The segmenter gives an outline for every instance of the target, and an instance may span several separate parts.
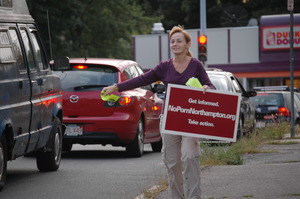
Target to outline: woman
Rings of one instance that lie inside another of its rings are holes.
[[[150,84],[156,81],[162,81],[167,89],[168,83],[183,85],[192,77],[197,77],[203,86],[205,92],[208,88],[215,89],[201,63],[198,59],[193,58],[189,50],[191,43],[191,36],[180,26],[174,26],[169,34],[170,40],[170,47],[175,57],[162,62],[146,73],[138,77],[128,80],[128,81],[103,88],[105,95],[117,90],[121,91],[128,90]],[[163,139],[162,158],[168,170],[169,192],[170,198],[177,199],[191,198],[196,199],[200,198],[200,166],[199,162],[200,150],[200,146],[198,138],[176,135],[162,134]],[[184,168],[184,179],[182,172],[182,163]]]

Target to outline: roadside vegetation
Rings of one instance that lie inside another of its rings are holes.
[[[243,164],[243,160],[242,155],[249,154],[260,153],[260,147],[263,143],[274,144],[295,144],[294,140],[282,143],[278,140],[284,139],[287,134],[289,139],[290,137],[291,125],[285,121],[281,123],[275,123],[274,125],[256,129],[255,131],[247,135],[241,140],[237,141],[236,143],[226,144],[222,144],[214,145],[207,143],[201,143],[202,153],[200,157],[201,166],[226,165],[239,165]],[[299,138],[300,134],[300,127],[296,125],[295,130],[295,138]]]

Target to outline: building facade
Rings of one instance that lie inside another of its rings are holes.
[[[242,82],[246,90],[250,90],[255,86],[271,86],[290,85],[290,27],[290,15],[270,15],[261,17],[260,26],[255,26],[232,28],[221,28],[207,29],[205,33],[207,36],[207,62],[203,64],[209,68],[219,68],[225,71],[233,72]],[[133,37],[134,50],[133,51],[134,60],[138,62],[146,70],[152,68],[161,61],[172,58],[172,53],[169,47],[169,43],[168,32],[161,34],[137,35]],[[293,54],[294,86],[300,89],[300,14],[294,14],[293,22],[294,42]],[[188,31],[192,38],[192,45],[190,49],[195,58],[197,57],[198,51],[197,37],[201,34],[200,29],[193,29]]]

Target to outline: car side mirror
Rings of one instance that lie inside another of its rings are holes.
[[[255,91],[248,91],[247,94],[249,97],[253,97],[257,95],[257,92]]]
[[[54,59],[53,68],[54,71],[61,71],[68,70],[70,69],[69,58],[67,57],[61,57],[63,58],[58,58]]]

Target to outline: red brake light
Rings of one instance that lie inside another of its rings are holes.
[[[132,100],[130,97],[125,96],[125,97],[120,98],[119,100],[119,104],[122,106],[126,106],[130,104]]]
[[[85,65],[76,65],[72,67],[75,69],[83,70],[88,68],[87,67],[86,65]]]
[[[156,106],[153,106],[152,109],[153,110],[158,111],[156,110],[160,110],[160,107]]]
[[[281,109],[280,107],[278,111],[279,115],[284,116],[292,117],[291,116],[291,114],[289,110],[285,107],[281,107]]]

